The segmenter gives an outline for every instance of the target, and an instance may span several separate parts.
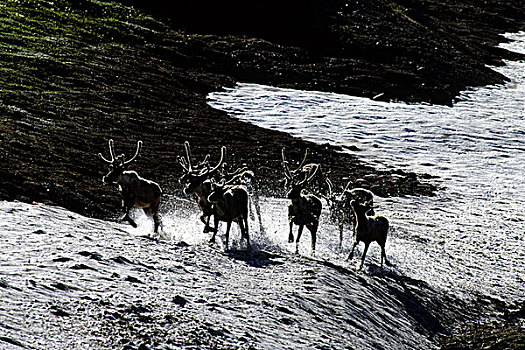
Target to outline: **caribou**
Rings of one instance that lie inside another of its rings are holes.
[[[232,181],[225,182],[223,178],[220,183],[215,184],[211,193],[208,197],[208,201],[212,204],[212,209],[214,217],[214,228],[213,235],[210,242],[215,242],[215,237],[218,231],[219,221],[226,222],[227,226],[225,235],[226,241],[225,245],[227,251],[229,248],[229,234],[232,222],[235,221],[238,223],[241,233],[241,238],[246,239],[248,248],[250,248],[249,230],[248,221],[248,206],[249,196],[245,187],[241,185],[232,185]]]
[[[375,241],[381,246],[381,268],[383,268],[383,258],[388,267],[392,264],[387,260],[385,248],[389,226],[388,220],[382,216],[368,216],[367,213],[370,209],[370,207],[362,204],[353,199],[350,203],[357,221],[354,229],[355,237],[355,241],[351,251],[347,260],[352,260],[355,247],[362,241],[365,245],[362,255],[361,262],[359,269],[361,269],[364,263],[368,248],[370,243]]]
[[[190,145],[187,140],[184,144],[186,154],[186,158],[180,157],[179,159],[179,163],[185,172],[180,181],[181,183],[185,183],[183,191],[187,196],[193,194],[197,197],[197,201],[202,213],[200,220],[205,224],[203,233],[214,232],[215,228],[210,226],[209,223],[213,212],[211,203],[207,200],[212,191],[212,185],[211,178],[215,175],[222,165],[225,157],[226,148],[224,145],[221,149],[221,154],[220,159],[217,165],[210,169],[208,160],[210,159],[208,154],[205,159],[196,166],[192,165]]]
[[[339,246],[342,247],[344,225],[347,224],[355,226],[356,220],[352,207],[350,204],[352,200],[356,200],[359,203],[368,207],[369,209],[367,213],[372,215],[374,214],[373,205],[373,193],[367,189],[361,188],[348,189],[353,182],[349,181],[342,193],[338,194],[334,191],[334,185],[330,179],[326,177],[326,182],[328,186],[328,195],[321,195],[327,202],[329,206],[330,216],[330,221],[337,225],[339,232]]]
[[[119,219],[128,221],[134,227],[138,226],[130,216],[130,211],[133,207],[142,208],[146,215],[152,216],[154,223],[154,233],[157,234],[160,223],[158,211],[162,192],[160,186],[155,182],[142,178],[134,171],[126,170],[129,164],[137,159],[142,147],[142,141],[138,141],[136,151],[132,159],[126,160],[124,154],[117,156],[115,154],[113,139],[108,140],[109,147],[109,151],[111,159],[107,159],[100,153],[97,154],[104,162],[108,163],[108,172],[102,179],[104,184],[118,184],[124,213],[124,216]]]
[[[298,226],[298,231],[296,241],[296,254],[298,253],[299,241],[305,225],[311,233],[311,241],[312,253],[315,254],[315,249],[317,236],[316,236],[322,208],[322,204],[320,199],[314,195],[310,194],[304,194],[303,190],[306,184],[312,180],[316,175],[319,167],[313,167],[313,172],[307,176],[303,173],[304,177],[301,181],[297,180],[298,175],[294,176],[290,170],[286,161],[284,146],[282,152],[282,158],[284,171],[287,183],[290,183],[290,189],[287,194],[287,198],[291,200],[288,209],[289,229],[289,243],[294,243],[293,228],[294,224]]]
[[[260,204],[259,187],[253,171],[250,170],[246,167],[239,168],[234,171],[230,172],[226,163],[224,163],[221,170],[219,172],[220,177],[230,184],[244,185],[248,190],[250,200],[250,204],[253,204],[258,217],[259,225],[260,232],[264,232]],[[253,208],[251,211],[253,220]]]

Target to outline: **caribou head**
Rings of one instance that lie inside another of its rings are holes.
[[[287,193],[287,198],[290,199],[298,198],[306,185],[309,182],[315,177],[319,168],[319,164],[308,164],[309,168],[307,172],[301,171],[307,156],[308,150],[306,150],[304,158],[299,167],[292,171],[289,168],[288,163],[285,156],[285,149],[283,146],[282,151],[282,160],[284,171],[285,176],[286,184],[289,184],[290,189]],[[305,174],[302,180],[297,179],[301,173]]]
[[[221,157],[216,167],[210,168],[209,161],[210,154],[206,155],[204,160],[195,166],[192,164],[190,144],[187,140],[184,145],[185,146],[186,158],[182,157],[179,158],[179,164],[181,165],[185,172],[180,179],[181,184],[185,184],[183,190],[186,195],[189,195],[196,192],[202,184],[216,173],[221,167],[224,161],[226,149],[225,145],[221,149]]]
[[[292,179],[302,172],[309,172],[311,171],[313,166],[316,166],[316,164],[305,164],[308,155],[309,149],[306,149],[305,152],[304,156],[298,167],[293,170],[290,170],[288,165],[289,163],[286,158],[285,153],[285,147],[283,147],[282,150],[282,160],[283,168],[285,168],[285,174],[290,174]],[[285,177],[285,187],[287,187],[291,179],[286,176]]]
[[[117,156],[115,155],[114,144],[112,139],[108,140],[109,147],[109,151],[111,159],[107,159],[100,153],[97,154],[104,162],[108,163],[108,168],[109,172],[103,177],[103,183],[107,184],[116,183],[131,162],[133,162],[138,156],[142,147],[142,141],[138,141],[136,151],[134,155],[131,159],[127,160],[125,159],[125,155],[121,154]]]

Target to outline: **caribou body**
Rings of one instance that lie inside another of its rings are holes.
[[[260,232],[264,232],[264,226],[263,226],[261,210],[260,205],[260,197],[258,184],[253,171],[250,170],[246,167],[239,168],[234,171],[230,172],[227,168],[226,162],[224,163],[219,173],[221,178],[228,182],[226,183],[246,186],[249,196],[250,204],[254,205],[257,216],[259,223],[259,228]],[[253,214],[253,208],[252,210],[252,216]]]
[[[315,253],[315,249],[317,237],[317,232],[322,208],[322,204],[320,199],[314,195],[302,193],[305,185],[315,177],[318,167],[307,177],[305,173],[303,180],[297,180],[297,175],[292,174],[288,167],[283,148],[282,151],[283,165],[287,182],[290,183],[290,189],[287,194],[287,198],[291,200],[288,209],[289,229],[289,243],[294,243],[293,228],[294,224],[298,226],[298,231],[296,241],[296,253],[298,253],[299,241],[305,225],[311,233],[311,241],[312,253]]]
[[[348,189],[353,182],[348,182],[343,192],[339,194],[334,191],[334,186],[332,182],[329,178],[326,178],[326,182],[328,186],[328,195],[322,195],[327,200],[330,211],[330,221],[337,225],[339,232],[339,244],[342,248],[344,225],[351,225],[355,227],[357,221],[352,207],[350,204],[352,200],[354,200],[369,208],[367,214],[374,215],[373,204],[373,193],[369,190],[361,188]]]
[[[381,246],[381,269],[383,266],[383,259],[388,266],[391,265],[387,259],[385,249],[389,224],[388,220],[382,216],[368,216],[367,212],[371,209],[367,206],[357,202],[356,200],[352,200],[350,204],[353,209],[357,220],[354,231],[355,235],[355,241],[349,256],[348,260],[352,259],[355,247],[361,242],[364,242],[365,246],[364,250],[362,254],[361,263],[359,268],[362,268],[370,243],[375,241]]]
[[[215,185],[211,194],[209,195],[208,200],[212,205],[212,209],[214,217],[214,232],[210,242],[214,242],[218,230],[219,222],[220,221],[226,222],[227,225],[225,234],[226,238],[226,250],[228,250],[229,244],[229,234],[232,222],[235,221],[237,222],[241,231],[241,237],[246,239],[248,248],[250,248],[250,244],[248,218],[248,208],[249,196],[247,191],[244,186],[238,185],[229,185],[223,182]]]
[[[129,164],[137,158],[140,152],[142,145],[142,141],[138,141],[135,155],[130,159],[126,161],[124,153],[118,156],[115,155],[113,140],[109,139],[109,150],[111,159],[107,159],[100,153],[98,154],[101,159],[107,163],[109,172],[103,177],[104,184],[117,184],[119,187],[124,215],[120,220],[126,220],[134,227],[138,227],[129,214],[132,207],[142,208],[146,214],[153,217],[154,223],[154,232],[158,234],[158,229],[160,224],[160,220],[158,212],[162,193],[160,186],[155,182],[142,178],[134,171],[126,170]]]

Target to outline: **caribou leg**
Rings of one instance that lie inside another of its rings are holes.
[[[149,216],[151,216],[154,222],[154,234],[157,235],[158,233],[158,229],[160,225],[160,218],[158,212],[158,206],[157,208],[147,207],[148,208],[143,208],[144,213]]]
[[[359,269],[361,269],[364,263],[364,262],[368,248],[369,248],[369,244],[370,244],[369,242],[365,242],[365,245],[364,250],[362,254],[361,263],[359,267]]]
[[[242,215],[239,219],[239,221],[238,222],[241,229],[241,237],[246,239],[247,243],[247,248],[250,249],[251,247],[249,235],[249,231],[248,224],[247,215]]]
[[[339,233],[339,248],[341,251],[342,247],[343,238],[344,224],[344,217],[338,219]]]
[[[136,228],[138,226],[137,225],[134,220],[130,217],[129,213],[132,207],[133,209],[134,205],[134,199],[132,198],[128,200],[123,200],[123,204],[124,214],[120,219],[120,221],[128,221],[132,227]]]
[[[219,220],[217,217],[214,217],[214,223],[213,234],[209,242],[210,243],[215,243],[215,237],[217,233]]]
[[[226,239],[226,249],[224,250],[228,251],[229,249],[229,234],[232,222],[233,221],[227,221],[226,234],[225,233]]]
[[[293,219],[291,218],[289,218],[289,228],[290,226],[289,237],[288,242],[291,243],[295,242],[294,241],[293,230]]]
[[[134,228],[137,228],[137,224],[135,222],[129,215],[129,210],[122,219],[123,220],[124,220],[128,221],[130,225]]]
[[[215,228],[210,226],[209,224],[211,217],[211,215],[206,216],[202,215],[201,217],[200,215],[200,219],[204,224],[205,226],[203,232],[204,233],[214,232],[214,230]]]
[[[154,233],[158,234],[158,230],[161,223],[160,218],[158,212],[156,212],[153,214],[154,226]]]
[[[381,248],[381,269],[383,266],[383,259],[384,257],[385,264],[388,266],[392,266],[392,265],[387,259],[384,245],[382,245]]]
[[[296,249],[295,253],[298,254],[299,244],[300,237],[301,237],[304,226],[305,225],[299,225],[297,237],[296,242]]]
[[[356,240],[348,257],[347,260],[351,260],[353,257],[354,251],[359,242],[359,241]]]
[[[309,230],[311,233],[311,239],[312,253],[315,254],[316,240],[317,236],[316,235],[318,227],[318,223],[314,222],[314,223],[307,225],[306,225]]]

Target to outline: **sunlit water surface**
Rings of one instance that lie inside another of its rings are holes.
[[[388,103],[338,94],[301,91],[250,84],[239,84],[234,88],[208,95],[211,106],[227,111],[236,118],[267,128],[286,132],[314,142],[341,146],[351,154],[350,145],[360,149],[356,156],[378,168],[395,167],[436,176],[436,182],[440,189],[435,197],[377,198],[377,213],[388,217],[392,225],[386,251],[399,272],[460,295],[483,293],[506,300],[524,300],[525,293],[525,62],[507,62],[507,66],[495,69],[512,79],[506,85],[472,89],[462,94],[461,101],[450,107],[421,104]],[[278,245],[285,246],[286,232],[285,202],[268,201],[266,219],[272,222],[266,235]],[[344,261],[350,240],[346,238],[344,252],[337,251],[335,231],[325,218],[318,237],[323,257]],[[525,53],[525,33],[507,35],[515,41],[502,46],[513,51]],[[369,255],[378,261],[379,249],[374,245]]]

